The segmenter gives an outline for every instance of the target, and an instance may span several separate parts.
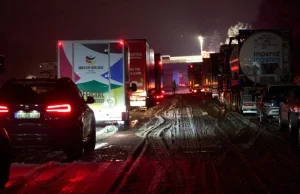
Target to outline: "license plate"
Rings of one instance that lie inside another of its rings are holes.
[[[35,119],[40,118],[40,112],[34,111],[30,112],[16,112],[15,114],[15,118],[18,119]]]

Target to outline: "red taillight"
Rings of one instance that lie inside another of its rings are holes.
[[[0,105],[0,113],[5,113],[9,112],[9,110],[7,106]]]
[[[66,113],[71,112],[71,108],[70,104],[62,104],[58,105],[51,105],[47,106],[46,111],[47,112],[59,112]]]
[[[162,90],[163,95],[164,93],[166,92]]]
[[[60,42],[58,42],[58,46],[62,46],[62,43]]]
[[[158,99],[163,98],[163,95],[157,95],[156,98]]]

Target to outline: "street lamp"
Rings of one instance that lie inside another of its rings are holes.
[[[204,37],[200,36],[198,38],[200,42],[201,55],[202,55],[203,45],[203,38]]]

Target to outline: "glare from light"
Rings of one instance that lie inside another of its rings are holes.
[[[99,143],[101,144],[96,144],[95,149],[95,150],[99,149],[108,145],[108,143]]]
[[[201,55],[202,55],[203,45],[203,39],[204,41],[203,36],[199,36],[198,38],[200,42]]]

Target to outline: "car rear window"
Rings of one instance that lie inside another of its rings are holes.
[[[67,93],[68,87],[65,86],[61,84],[59,84],[55,82],[36,82],[32,81],[24,82],[19,81],[21,82],[15,81],[17,82],[10,82],[3,85],[0,90],[0,95],[4,97],[11,97],[15,99],[18,98],[39,98],[41,99],[50,95],[54,95],[58,94]]]

